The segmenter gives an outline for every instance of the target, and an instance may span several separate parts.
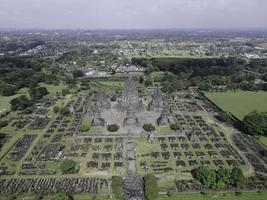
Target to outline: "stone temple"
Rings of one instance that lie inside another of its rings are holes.
[[[152,111],[150,110],[160,111],[163,107],[163,101],[160,88],[158,87],[155,89],[154,90],[152,95],[152,99],[148,106],[148,110],[149,110]]]
[[[97,98],[96,105],[99,109],[101,112],[105,110],[109,110],[111,108],[111,104],[110,102],[107,94],[106,91],[102,90],[100,90],[97,94]]]
[[[121,97],[118,101],[117,108],[118,110],[123,111],[132,110],[139,111],[143,110],[143,106],[144,107],[142,102],[139,98],[138,91],[136,88],[135,84],[131,76],[130,75],[124,86]]]

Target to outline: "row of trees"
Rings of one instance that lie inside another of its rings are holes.
[[[263,112],[253,111],[244,117],[243,122],[244,125],[246,130],[251,134],[254,135],[263,135],[267,136],[267,112]]]
[[[231,168],[233,169],[220,168],[217,170],[212,169],[202,166],[200,166],[192,171],[192,173],[193,177],[203,184],[214,190],[218,190],[222,189],[228,185],[231,185],[235,187],[240,188],[244,185],[245,181],[245,178],[243,174],[241,169],[237,167]]]
[[[132,62],[137,65],[140,65],[146,68],[146,73],[149,74],[155,71],[164,71],[166,72],[164,76],[160,81],[162,86],[162,90],[165,92],[171,93],[184,88],[188,86],[198,86],[200,90],[208,91],[214,88],[214,86],[226,86],[226,89],[240,89],[253,91],[256,90],[267,90],[267,84],[263,82],[255,83],[256,76],[253,74],[249,74],[243,71],[245,68],[250,66],[253,67],[254,62],[249,64],[245,63],[243,60],[236,58],[200,58],[196,59],[188,58],[150,58],[152,59],[144,58],[133,58]],[[263,70],[267,71],[267,60],[259,62],[262,64],[260,66],[254,66],[260,68],[261,73]]]

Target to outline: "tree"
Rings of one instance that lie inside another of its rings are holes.
[[[54,113],[58,113],[60,109],[58,106],[54,106],[53,109]]]
[[[112,176],[112,183],[111,185],[113,193],[114,194],[116,199],[121,200],[123,199],[123,182],[121,177],[119,176]]]
[[[119,126],[116,124],[111,124],[107,126],[107,130],[110,132],[115,132],[119,130]]]
[[[72,72],[73,78],[78,78],[83,76],[84,75],[83,71],[79,70],[75,70]]]
[[[66,106],[61,108],[60,109],[60,114],[66,116],[70,114],[70,111],[68,107]]]
[[[30,96],[32,100],[37,100],[42,99],[45,95],[49,94],[49,93],[46,87],[39,87],[37,88],[31,87],[29,91]]]
[[[11,110],[15,111],[19,110],[23,110],[33,105],[33,102],[26,97],[28,96],[22,95],[18,97],[11,100],[10,102],[11,106]]]
[[[241,187],[243,186],[245,182],[245,178],[243,174],[241,169],[237,167],[234,167],[231,172],[231,176],[229,177],[231,177],[230,182],[233,186],[237,187]]]
[[[212,188],[216,183],[216,171],[212,169],[209,169],[203,166],[201,166],[193,170],[194,174],[193,172],[194,179],[195,178],[202,183],[202,184]]]
[[[144,130],[148,132],[154,131],[155,130],[155,126],[151,124],[144,124],[143,127]]]
[[[0,84],[0,95],[5,96],[10,96],[15,94],[17,89],[15,85],[4,83],[2,84]]]
[[[153,200],[157,198],[159,191],[156,178],[153,174],[149,173],[144,176],[144,187],[145,199],[148,200]]]
[[[251,112],[247,115],[244,117],[243,122],[246,129],[251,134],[255,135],[259,134],[263,135],[267,135],[267,112],[262,112],[260,113],[256,111],[252,111],[254,112]]]
[[[144,80],[144,78],[145,77],[141,76],[139,78],[139,83],[142,84],[143,84]]]
[[[62,90],[62,95],[64,96],[71,93],[69,89],[65,88],[63,89]]]
[[[179,130],[180,128],[178,124],[176,123],[172,123],[171,125],[170,123],[170,128],[175,131]]]
[[[64,174],[72,172],[74,169],[75,171],[76,164],[78,164],[74,161],[69,159],[65,159],[67,160],[63,160],[60,165],[60,168],[61,170]]]

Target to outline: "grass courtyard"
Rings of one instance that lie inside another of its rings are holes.
[[[219,107],[224,110],[230,112],[235,115],[235,116],[241,120],[242,120],[245,115],[254,110],[256,110],[260,112],[267,111],[267,92],[261,91],[257,92],[241,91],[234,92],[230,91],[232,92],[209,92],[205,93],[206,96]]]

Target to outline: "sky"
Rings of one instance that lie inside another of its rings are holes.
[[[267,28],[267,0],[0,0],[0,28],[17,28],[30,29],[34,28],[51,29],[162,29],[166,28],[171,29],[228,29]]]

